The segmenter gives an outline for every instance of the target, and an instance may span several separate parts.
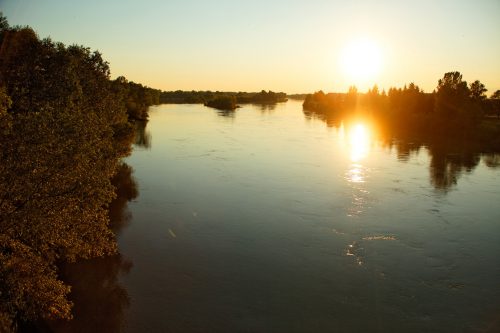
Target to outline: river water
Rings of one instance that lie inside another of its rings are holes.
[[[379,141],[376,127],[362,119],[334,127],[304,114],[300,102],[291,101],[273,106],[246,105],[233,112],[221,112],[199,105],[163,105],[150,108],[150,120],[140,134],[132,155],[125,161],[130,167],[126,183],[134,189],[118,205],[116,228],[121,256],[80,263],[66,268],[66,279],[74,286],[75,320],[70,324],[60,324],[55,331],[161,332],[492,332],[500,328],[500,159],[498,155],[457,156],[402,142]]]

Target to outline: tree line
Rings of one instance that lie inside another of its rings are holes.
[[[142,85],[142,84],[129,81],[124,76],[118,76],[113,82],[113,84],[121,102],[126,110],[129,118],[133,120],[145,120],[149,117],[147,111],[149,106],[160,104],[160,100],[161,90],[150,88]]]
[[[245,92],[195,91],[184,91],[178,90],[176,91],[163,91],[160,95],[160,103],[187,104],[203,104],[220,105],[224,104],[224,106],[231,104],[231,100],[236,103],[272,104],[286,101],[287,97],[286,93],[261,90],[261,92]]]
[[[134,120],[147,118],[147,106],[159,103],[160,91],[131,82],[122,77],[111,81],[109,66],[100,53],[78,45],[67,46],[47,38],[41,40],[30,27],[10,27],[6,19],[0,14],[0,279],[0,331],[15,331],[20,323],[49,319],[70,319],[72,304],[67,298],[71,288],[58,278],[58,263],[113,254],[117,251],[115,237],[109,226],[108,206],[116,195],[111,179],[122,166],[121,158],[129,154],[134,136]]]
[[[402,88],[391,88],[387,91],[380,91],[376,85],[365,93],[359,93],[355,86],[350,87],[347,93],[332,93],[326,94],[321,91],[307,95],[303,103],[304,112],[315,114],[333,122],[357,115],[370,116],[389,132],[398,137],[418,137],[424,140],[449,139],[456,139],[476,141],[489,149],[500,149],[500,122],[495,118],[500,118],[500,90],[494,92],[488,99],[486,95],[487,89],[478,79],[468,85],[460,72],[446,72],[438,82],[436,89],[431,93],[426,93],[412,82]]]

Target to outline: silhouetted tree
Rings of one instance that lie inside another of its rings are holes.
[[[487,114],[491,116],[496,116],[500,119],[500,90],[497,90],[491,95],[489,100],[486,101],[487,109]]]
[[[461,110],[468,99],[470,92],[465,81],[462,80],[462,75],[458,72],[449,72],[444,74],[444,77],[438,81],[438,85],[436,91],[436,107],[435,112],[446,117],[456,116]]]
[[[356,86],[350,86],[348,89],[348,91],[345,100],[345,109],[352,110],[353,110],[356,108],[358,100],[358,90]]]
[[[7,19],[4,15],[3,17],[3,12],[0,11],[0,29],[1,31],[6,30],[9,28],[9,24]]]
[[[436,118],[439,124],[435,125],[444,129],[457,130],[464,134],[470,131],[475,125],[482,113],[481,106],[476,103],[470,98],[471,94],[466,82],[462,80],[462,75],[458,72],[449,72],[444,75],[443,79],[439,80],[436,92],[435,108]]]
[[[477,80],[470,84],[470,97],[478,101],[483,100],[486,98],[486,94],[487,90],[484,85],[478,80]]]

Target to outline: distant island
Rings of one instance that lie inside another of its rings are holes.
[[[236,98],[233,96],[218,96],[204,103],[204,105],[210,107],[225,111],[232,111],[236,109],[238,107],[236,103]]]

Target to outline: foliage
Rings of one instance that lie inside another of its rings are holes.
[[[303,100],[301,101],[305,100],[305,99],[308,94],[287,94],[287,96],[285,97],[295,100]]]
[[[186,103],[193,104],[201,103],[205,104],[218,98],[230,96],[235,98],[235,103],[273,104],[286,101],[287,99],[286,94],[282,92],[275,92],[262,90],[261,92],[223,92],[215,91],[217,92],[207,91],[179,91],[162,92],[160,96],[160,103],[167,103],[182,104]]]
[[[236,102],[236,98],[233,96],[218,96],[215,98],[205,103],[205,105],[214,108],[222,110],[233,110],[237,108]]]
[[[127,81],[125,77],[121,76],[113,81],[113,88],[119,97],[127,111],[128,117],[134,120],[147,120],[147,110],[149,106],[160,104],[160,97],[161,91],[156,89],[149,88],[137,83]]]
[[[486,94],[487,90],[484,85],[479,80],[475,80],[474,82],[470,84],[470,97],[476,100],[483,100],[486,98]]]
[[[159,102],[159,92],[120,78],[111,82],[109,67],[99,52],[93,52],[88,48],[76,45],[66,46],[48,39],[40,40],[31,28],[9,27],[4,17],[0,16],[0,261],[0,326],[14,328],[18,320],[36,320],[42,318],[71,319],[71,303],[66,299],[70,288],[58,280],[56,263],[113,254],[117,251],[113,232],[109,229],[108,205],[115,196],[115,190],[110,180],[120,166],[120,158],[128,154],[133,138],[133,127],[129,119],[146,117],[144,107]],[[136,107],[128,107],[135,102]]]
[[[307,96],[303,104],[305,116],[318,118],[324,120],[328,126],[340,127],[351,122],[356,122],[358,117],[377,128],[377,138],[381,144],[396,150],[399,159],[404,160],[423,147],[427,149],[431,158],[429,168],[432,184],[436,189],[446,191],[457,182],[458,177],[464,172],[469,172],[483,160],[489,167],[498,167],[498,153],[500,149],[500,122],[496,117],[500,118],[500,99],[486,99],[481,97],[485,89],[478,80],[469,87],[459,72],[451,72],[444,75],[434,93],[424,93],[419,87],[412,83],[401,88],[390,88],[387,94],[376,87],[370,89],[365,93],[359,93],[353,86],[344,94],[325,93],[321,91]],[[483,92],[475,95],[474,90]]]
[[[221,95],[221,93],[217,91],[218,92],[204,91],[184,91],[179,90],[175,91],[163,91],[160,96],[160,103],[187,104],[203,104],[212,99],[217,95]]]
[[[0,276],[3,283],[0,286],[2,301],[1,305],[3,313],[11,314],[17,312],[22,308],[22,312],[18,313],[21,319],[28,320],[37,320],[41,315],[46,318],[71,318],[71,304],[65,299],[66,295],[69,291],[69,287],[65,286],[62,282],[57,280],[57,276],[52,266],[31,247],[25,245],[20,241],[16,240],[5,235],[0,235],[1,248],[0,257],[1,264],[0,269]]]
[[[438,85],[436,90],[435,107],[434,111],[436,120],[440,121],[441,124],[459,121],[465,123],[469,121],[470,112],[468,112],[470,107],[470,91],[467,85],[467,82],[462,80],[462,75],[458,72],[449,72],[444,74],[443,78],[438,81]]]
[[[486,101],[487,108],[486,109],[486,114],[489,116],[494,116],[498,118],[500,118],[500,90],[496,90],[491,96],[490,99]]]
[[[278,93],[271,91],[267,91],[263,90],[258,93],[248,93],[240,92],[235,95],[237,103],[245,103],[266,104],[271,104],[281,102],[283,102],[287,100],[285,93],[279,92]]]
[[[484,116],[500,116],[500,104],[494,99],[486,99],[484,94],[487,90],[481,82],[477,80],[468,86],[459,72],[447,72],[439,81],[434,93],[425,93],[416,85],[412,83],[402,88],[390,88],[387,93],[381,92],[375,86],[366,93],[360,93],[352,86],[346,94],[317,92],[307,96],[303,104],[305,115],[316,115],[325,120],[328,124],[337,125],[344,119],[361,113],[365,116],[373,117],[379,124],[398,137],[404,136],[414,138],[418,137],[424,140],[435,140],[449,137],[461,140],[470,140],[483,143],[490,147],[500,147],[500,129],[493,127],[485,120]]]
[[[9,25],[6,17],[4,17],[2,12],[0,10],[0,31],[1,31],[5,30],[9,28]]]

